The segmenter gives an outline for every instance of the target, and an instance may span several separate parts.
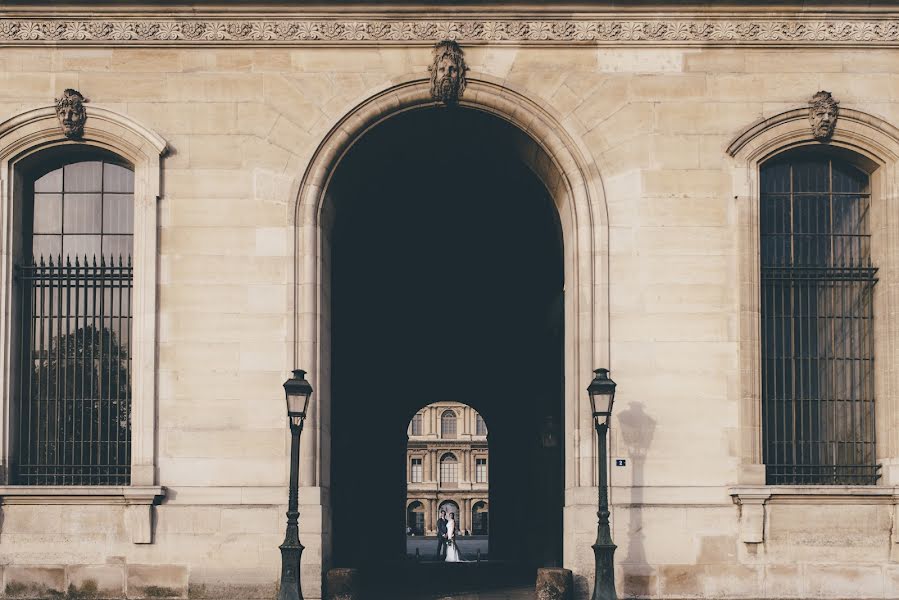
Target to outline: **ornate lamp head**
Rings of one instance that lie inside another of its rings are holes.
[[[313,392],[311,385],[305,378],[306,371],[299,369],[295,369],[291,378],[286,381],[283,385],[285,391],[287,410],[288,416],[293,426],[301,426],[308,413],[309,400]]]
[[[595,425],[608,425],[612,412],[617,384],[609,377],[609,370],[604,368],[594,369],[594,377],[587,389],[590,399]]]
[[[829,92],[823,90],[816,93],[809,102],[809,120],[811,124],[813,136],[820,141],[826,141],[830,139],[834,131],[839,112],[838,103]]]
[[[87,116],[84,105],[87,101],[79,91],[72,89],[65,89],[61,98],[55,99],[56,105],[56,113],[65,136],[71,139],[77,139],[82,137]]]
[[[457,102],[464,92],[467,83],[466,74],[468,68],[465,63],[463,53],[457,42],[450,40],[445,40],[436,44],[434,48],[434,55],[432,64],[429,68],[431,76],[431,94],[434,100],[449,104]]]

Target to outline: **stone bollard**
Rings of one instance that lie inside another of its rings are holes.
[[[327,571],[326,578],[326,598],[329,600],[358,600],[362,597],[361,590],[359,572],[357,569],[347,568],[332,568]]]
[[[571,600],[573,597],[573,578],[571,570],[562,568],[539,568],[537,571],[536,586],[536,600]]]

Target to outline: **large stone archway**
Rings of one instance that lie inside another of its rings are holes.
[[[514,147],[519,159],[530,168],[550,193],[560,218],[564,251],[565,327],[564,451],[565,455],[564,564],[584,581],[592,576],[592,533],[595,526],[596,444],[585,390],[593,368],[609,365],[608,323],[608,252],[607,215],[599,172],[588,153],[554,115],[521,94],[483,76],[471,76],[461,106],[493,115],[514,125],[519,135]],[[300,472],[304,543],[303,580],[311,598],[319,594],[322,569],[331,565],[330,478],[331,393],[329,279],[331,229],[334,217],[328,188],[336,167],[353,144],[373,127],[399,113],[434,106],[428,79],[415,79],[397,84],[360,102],[334,125],[312,158],[298,190],[295,221],[294,364],[308,370],[316,392],[303,439]]]

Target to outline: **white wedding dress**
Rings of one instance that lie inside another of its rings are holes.
[[[446,552],[445,562],[460,562],[460,556],[455,538],[456,530],[455,520],[451,519],[447,522],[447,538],[448,542]]]

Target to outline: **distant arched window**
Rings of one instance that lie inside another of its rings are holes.
[[[760,171],[761,347],[764,460],[769,484],[874,484],[878,476],[875,461],[873,295],[877,272],[871,260],[869,176],[839,155],[794,151],[763,165]]]
[[[487,436],[487,431],[486,424],[483,418],[479,413],[476,417],[476,435],[481,436]]]
[[[440,460],[440,481],[441,485],[445,486],[448,484],[454,486],[458,481],[458,461],[454,454],[448,453],[442,456]]]
[[[96,151],[51,157],[23,178],[21,238],[15,262],[17,387],[14,417],[17,442],[11,478],[16,485],[129,485],[131,469],[131,337],[132,258],[134,211],[134,174],[131,166],[109,154]]]
[[[411,421],[411,428],[410,435],[417,436],[422,435],[422,429],[423,419],[421,413],[416,413],[413,417]]]
[[[441,437],[444,438],[453,439],[457,437],[457,418],[455,413],[451,410],[445,410],[441,416]]]

